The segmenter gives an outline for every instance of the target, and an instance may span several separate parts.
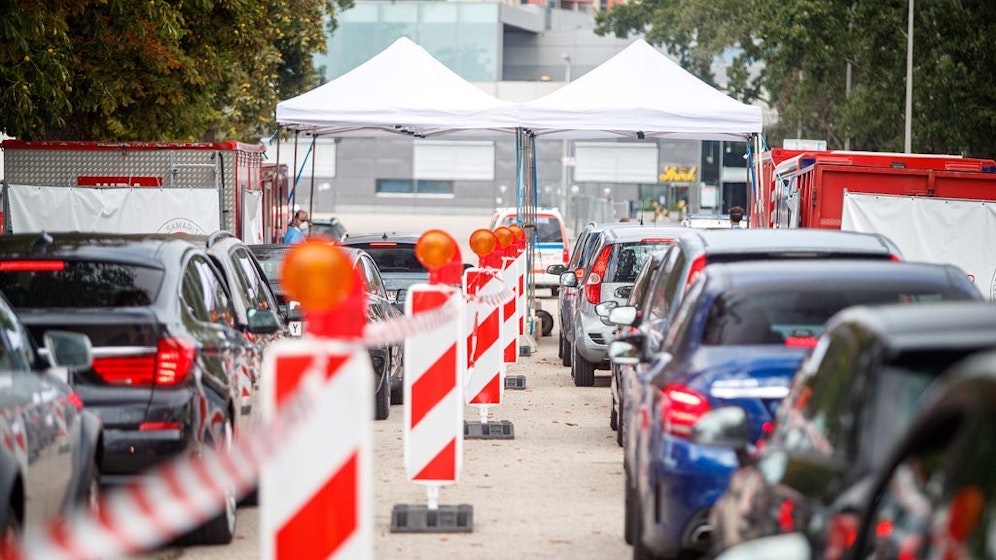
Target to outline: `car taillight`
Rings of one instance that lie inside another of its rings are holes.
[[[570,258],[569,249],[565,246],[563,250],[563,256],[562,254],[563,262],[566,265],[570,260]]]
[[[166,338],[159,341],[157,349],[157,359],[155,381],[157,385],[173,386],[183,382],[190,370],[195,358],[195,350],[190,342],[178,338]]]
[[[789,533],[793,532],[795,527],[794,516],[795,509],[794,502],[790,499],[786,499],[780,504],[777,517],[780,529],[784,533]]]
[[[611,244],[602,249],[595,261],[587,277],[585,284],[585,293],[589,302],[593,304],[597,304],[601,302],[601,286],[608,264],[612,249]]]
[[[67,395],[67,401],[74,406],[77,410],[81,410],[84,408],[84,404],[80,396],[76,392],[72,392]]]
[[[839,560],[845,557],[856,540],[859,523],[857,516],[852,513],[846,512],[833,515],[830,520],[827,527],[827,538],[823,558],[826,560]]]
[[[818,339],[813,336],[790,336],[785,339],[785,346],[795,348],[811,348],[817,346]]]
[[[686,290],[694,281],[706,265],[706,259],[705,255],[701,255],[692,261],[685,287]]]
[[[4,261],[0,262],[0,271],[14,271],[37,272],[64,271],[66,264],[64,261],[43,260],[12,260],[10,261]]]
[[[895,262],[901,262],[903,261],[902,257],[897,254],[890,254],[889,257],[890,261]]]
[[[107,384],[125,386],[148,386],[155,385],[172,386],[181,383],[186,377],[194,361],[195,351],[191,343],[175,338],[159,339],[156,354],[133,356],[99,357],[93,359],[93,369]]]
[[[694,390],[679,384],[672,384],[666,386],[661,390],[659,412],[661,427],[670,434],[681,437],[690,437],[693,427],[703,415],[710,411],[711,406],[705,396]]]

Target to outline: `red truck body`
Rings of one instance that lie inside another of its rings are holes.
[[[761,192],[752,192],[750,227],[806,227],[836,229],[841,227],[844,192],[989,201],[996,200],[996,160],[931,155],[829,151],[802,151],[776,148],[765,154],[762,171]]]

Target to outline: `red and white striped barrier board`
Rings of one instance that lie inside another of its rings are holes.
[[[373,556],[372,455],[371,427],[374,376],[366,346],[306,335],[300,339],[284,339],[270,346],[263,368],[263,415],[265,421],[279,411],[285,400],[296,392],[303,377],[315,374],[325,381],[316,389],[314,413],[286,440],[286,450],[262,466],[260,487],[260,535],[263,559],[367,559]]]
[[[431,311],[446,305],[454,305],[457,309],[456,316],[437,328],[413,334],[405,339],[404,420],[404,463],[408,478],[414,482],[430,485],[430,508],[434,489],[438,491],[438,485],[454,483],[458,480],[462,463],[463,427],[463,381],[467,362],[464,329],[461,324],[465,315],[462,292],[458,289],[445,285],[415,284],[409,290],[406,304],[406,315],[410,316]]]
[[[497,296],[505,292],[505,285],[497,269],[483,268],[470,268],[465,271],[463,284],[464,293],[467,297],[467,345],[468,367],[464,388],[466,404],[480,408],[481,422],[487,423],[488,407],[502,404],[505,381],[505,367],[501,341],[502,315],[503,305],[478,296]]]
[[[503,315],[502,340],[504,351],[504,363],[518,363],[518,354],[519,318],[521,313],[518,283],[518,274],[516,268],[516,258],[508,256],[502,258],[504,270],[502,277],[506,289],[515,295],[504,304]]]
[[[518,334],[522,335],[526,333],[525,326],[525,317],[527,313],[527,296],[525,286],[527,271],[528,270],[525,251],[517,250],[514,266],[517,277],[517,296],[518,300],[517,304],[518,314]]]

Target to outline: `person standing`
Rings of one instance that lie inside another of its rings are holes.
[[[741,223],[740,223],[744,216],[744,209],[739,206],[735,206],[730,209],[729,213],[730,225],[731,228],[742,228]]]
[[[302,210],[297,210],[289,224],[283,240],[284,244],[292,244],[301,242],[305,240],[305,233],[309,224],[307,223],[308,215],[306,211]]]

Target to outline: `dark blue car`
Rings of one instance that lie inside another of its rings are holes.
[[[787,394],[794,372],[822,332],[825,321],[846,306],[873,303],[980,299],[980,294],[961,270],[953,266],[861,260],[829,260],[821,261],[764,261],[709,265],[692,284],[666,332],[661,353],[651,369],[641,397],[635,450],[636,476],[634,495],[627,497],[627,513],[633,525],[634,558],[668,558],[705,552],[710,545],[709,509],[723,491],[739,461],[734,449],[692,443],[690,436],[699,419],[713,408],[731,405],[746,409],[750,441],[760,441],[772,428],[776,406]],[[640,360],[640,342],[620,340],[612,352],[616,360]]]

